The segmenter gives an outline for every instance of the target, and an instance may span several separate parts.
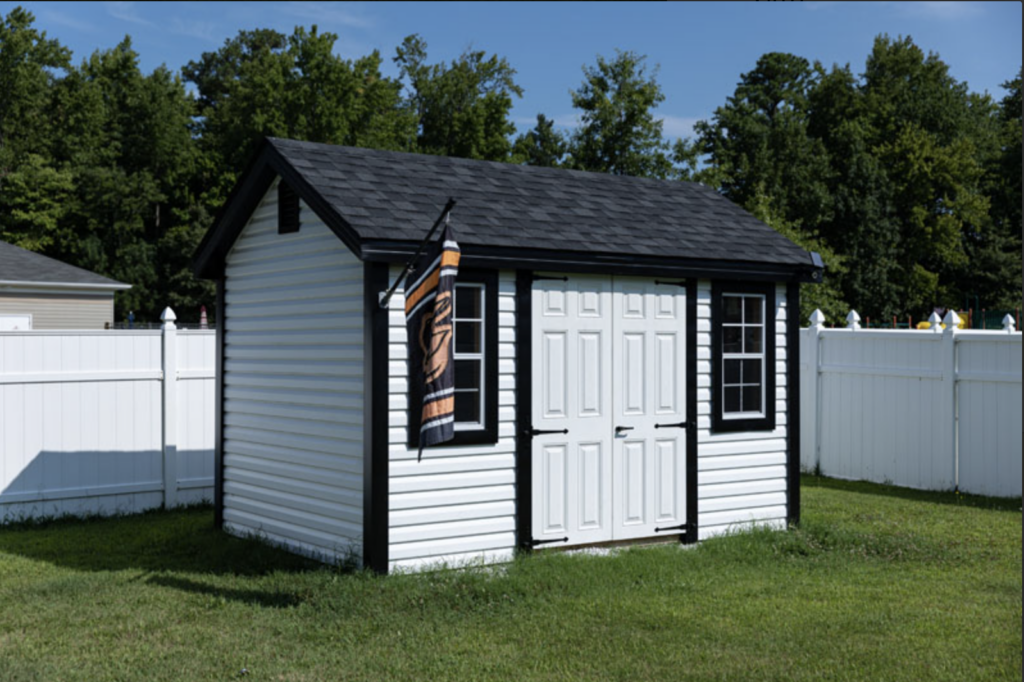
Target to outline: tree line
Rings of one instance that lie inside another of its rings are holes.
[[[260,140],[267,135],[336,144],[705,183],[736,202],[797,243],[822,253],[827,267],[825,285],[804,287],[805,312],[819,306],[834,320],[852,307],[869,316],[924,316],[933,306],[1011,308],[1019,305],[1021,280],[1021,73],[1003,85],[1008,92],[999,102],[956,81],[938,55],[925,53],[908,38],[877,37],[860,75],[848,65],[827,67],[792,54],[766,53],[739,81],[734,92],[688,139],[669,142],[655,110],[664,99],[656,68],[636,52],[620,51],[583,68],[582,82],[568,93],[579,123],[567,132],[541,113],[532,129],[519,133],[510,116],[514,101],[524,93],[513,68],[503,57],[469,49],[451,62],[430,61],[423,37],[410,35],[394,51],[397,79],[383,76],[379,51],[350,61],[333,54],[337,35],[297,26],[290,36],[268,28],[243,32],[174,72],[164,66],[143,74],[130,37],[75,64],[68,49],[35,27],[32,13],[16,7],[0,24],[0,239],[133,284],[116,301],[118,318],[134,310],[138,319],[155,319],[164,305],[172,305],[184,321],[197,320],[201,304],[213,310],[213,286],[191,276],[191,256]]]

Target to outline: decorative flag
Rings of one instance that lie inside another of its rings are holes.
[[[408,279],[405,308],[409,355],[410,382],[415,382],[423,398],[419,439],[419,456],[425,447],[448,441],[454,437],[454,400],[453,321],[454,289],[461,253],[447,219],[441,238],[422,261],[425,265],[416,269]]]

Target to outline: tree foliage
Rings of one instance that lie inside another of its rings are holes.
[[[517,137],[513,146],[513,161],[521,164],[545,167],[556,167],[563,164],[568,150],[568,141],[565,135],[555,129],[554,121],[547,119],[544,114],[537,114],[537,125],[531,130]]]
[[[666,178],[672,171],[669,148],[662,135],[663,122],[655,116],[654,110],[665,98],[656,78],[658,69],[648,70],[645,56],[629,51],[617,51],[613,60],[598,55],[596,66],[584,66],[584,81],[571,95],[573,106],[579,111],[580,123],[571,140],[569,165],[575,169],[641,177]]]

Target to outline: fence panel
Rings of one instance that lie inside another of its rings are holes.
[[[937,316],[932,317],[929,331],[861,330],[857,313],[851,310],[846,329],[825,329],[819,312],[808,329],[801,330],[801,464],[804,469],[840,478],[872,481],[929,490],[959,490],[981,495],[1021,496],[1021,334],[1013,331],[1012,319],[1006,318],[1004,331],[957,331],[957,316],[949,313],[942,326]]]
[[[1020,334],[990,333],[969,333],[957,334],[958,423],[959,487],[962,491],[995,496],[1016,496],[1021,494],[1022,462],[1022,343]]]
[[[168,489],[177,503],[213,498],[214,332],[179,332],[175,341],[177,368],[167,379],[180,416],[176,419],[177,450],[168,450],[175,459],[176,481],[165,487],[167,435],[164,431],[166,358],[162,348],[165,331],[44,331],[0,332],[0,520],[70,514],[133,512],[162,505]]]

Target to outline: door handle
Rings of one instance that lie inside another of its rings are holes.
[[[615,434],[618,435],[626,431],[632,430],[636,427],[628,426],[620,426],[615,426]]]

